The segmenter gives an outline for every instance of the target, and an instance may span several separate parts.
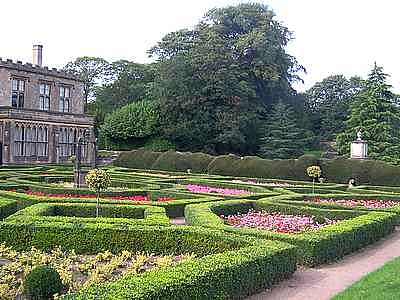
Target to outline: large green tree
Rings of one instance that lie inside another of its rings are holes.
[[[73,73],[81,77],[84,83],[85,110],[87,108],[89,99],[94,99],[94,91],[97,85],[101,84],[107,80],[110,75],[111,66],[105,59],[97,57],[91,57],[85,56],[83,57],[79,57],[74,61],[69,62],[63,69],[66,71]]]
[[[355,95],[359,93],[363,86],[363,80],[358,77],[352,77],[348,79],[342,75],[332,75],[317,83],[304,93],[309,114],[313,127],[314,133],[322,139],[331,140],[335,138],[337,134],[342,132],[345,128],[345,122],[347,119],[350,112],[350,105]]]
[[[123,60],[118,60],[120,61],[112,62],[110,70],[111,80],[95,90],[97,105],[102,105],[105,111],[111,111],[133,102],[151,98],[151,92],[155,74],[155,64],[141,64]]]
[[[346,131],[337,137],[337,146],[341,154],[349,154],[350,144],[355,139],[357,131],[361,130],[363,134],[363,138],[368,141],[368,153],[370,158],[387,161],[394,163],[398,163],[400,158],[400,149],[399,110],[395,103],[396,97],[390,90],[391,86],[387,84],[387,74],[384,73],[383,69],[375,64],[366,82],[366,87],[357,95],[355,100],[351,107],[351,113],[349,119],[346,123]]]
[[[160,101],[160,110],[162,114],[164,133],[171,140],[182,150],[201,150],[220,153],[230,152],[239,153],[256,153],[258,145],[260,119],[275,101],[286,98],[292,93],[291,82],[298,79],[298,72],[302,68],[293,57],[286,53],[285,47],[291,38],[290,32],[275,19],[272,11],[262,4],[241,4],[237,6],[214,9],[208,12],[202,21],[192,30],[182,30],[168,34],[149,52],[157,59],[158,72],[154,85],[154,94]]]
[[[278,158],[282,159],[289,158],[296,158],[303,154],[303,150],[308,141],[304,130],[299,127],[296,121],[294,110],[289,105],[279,102],[274,105],[264,128],[264,135],[261,139],[260,151],[259,153],[261,157],[269,159],[274,159]]]

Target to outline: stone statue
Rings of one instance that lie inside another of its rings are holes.
[[[362,133],[360,128],[357,133],[357,140],[361,141],[362,139]]]
[[[350,189],[355,187],[356,186],[356,182],[354,178],[350,178],[348,184],[348,188]]]

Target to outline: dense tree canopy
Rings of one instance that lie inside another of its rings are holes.
[[[322,139],[331,140],[336,137],[337,134],[342,132],[345,128],[345,120],[347,120],[350,110],[351,103],[355,95],[359,93],[363,86],[363,80],[358,77],[354,77],[347,79],[342,75],[334,75],[328,77],[317,83],[311,88],[304,93],[311,120],[313,124],[313,132]]]
[[[152,64],[141,64],[123,60],[112,62],[110,70],[111,81],[96,89],[96,101],[102,104],[105,111],[112,111],[113,109],[121,107],[132,102],[151,98],[151,92],[155,74],[155,66]]]
[[[395,103],[396,97],[390,90],[391,86],[386,83],[387,75],[383,71],[383,69],[375,65],[366,82],[366,87],[357,95],[355,100],[351,107],[351,114],[349,119],[346,123],[346,129],[344,133],[337,136],[337,142],[340,153],[345,154],[349,153],[350,143],[355,139],[357,130],[363,131],[364,139],[368,141],[368,153],[370,158],[398,163],[400,158],[400,149],[399,110]]]
[[[239,4],[241,5],[211,10],[193,30],[182,30],[168,34],[149,53],[157,58],[158,72],[154,86],[155,95],[160,101],[160,107],[164,121],[165,135],[176,143],[179,148],[186,150],[192,149],[219,152],[254,153],[257,149],[260,117],[267,111],[274,102],[287,98],[292,93],[291,82],[298,79],[298,72],[302,68],[293,57],[287,54],[284,49],[291,37],[289,30],[275,20],[273,12],[261,4]]]
[[[96,57],[91,57],[85,56],[83,57],[79,57],[74,61],[68,63],[64,68],[64,70],[75,74],[81,77],[82,80],[84,81],[85,107],[87,107],[88,101],[89,99],[94,97],[94,92],[96,85],[105,81],[110,76],[111,66],[105,59]]]
[[[271,159],[280,158],[296,158],[303,154],[303,151],[308,141],[305,134],[305,131],[300,128],[296,122],[294,111],[290,106],[280,102],[274,105],[264,129],[265,135],[261,138],[260,149],[260,157]]]

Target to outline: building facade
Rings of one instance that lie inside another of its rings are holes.
[[[33,63],[14,62],[10,60],[0,60],[0,160],[2,164],[62,163],[68,162],[75,153],[78,141],[83,142],[82,152],[83,164],[93,164],[95,160],[95,150],[94,119],[84,114],[84,86],[82,81],[74,75],[59,70],[42,67],[42,46],[36,45],[33,50]]]

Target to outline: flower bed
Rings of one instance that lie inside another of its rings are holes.
[[[400,205],[400,202],[396,201],[387,200],[365,199],[324,199],[316,198],[306,201],[309,202],[340,205],[342,206],[351,207],[353,207],[360,206],[372,209],[385,209]]]
[[[240,180],[233,180],[230,182],[240,184],[247,184],[260,186],[279,187],[296,187],[296,185],[283,182],[259,182],[252,180],[246,180],[248,181]]]
[[[198,193],[215,193],[220,195],[233,196],[241,196],[248,195],[252,194],[252,193],[246,190],[237,189],[213,187],[202,185],[188,184],[190,185],[186,185],[186,189],[191,192]]]
[[[41,196],[53,198],[86,198],[90,199],[92,198],[96,198],[96,195],[82,195],[60,194],[47,194],[43,192],[34,191],[28,190],[25,194],[37,196]],[[133,201],[137,202],[146,201],[148,202],[152,201],[151,197],[147,196],[139,195],[133,195],[131,196],[115,196],[103,197],[106,199],[122,201]],[[172,197],[162,196],[163,197],[158,197],[156,201],[162,202],[166,202],[175,200],[176,199]]]
[[[34,267],[42,265],[47,265],[51,266],[57,270],[65,287],[63,291],[64,294],[74,292],[82,288],[87,288],[95,284],[116,280],[122,276],[136,274],[141,274],[149,270],[157,268],[176,265],[181,262],[192,258],[193,255],[158,256],[152,255],[136,254],[128,251],[124,251],[118,254],[114,254],[109,251],[102,252],[95,255],[78,255],[73,251],[62,251],[59,246],[49,253],[44,252],[33,247],[30,251],[18,252],[2,243],[0,247],[0,299],[16,299],[22,296],[22,287],[24,278]]]
[[[264,211],[260,211],[250,210],[248,213],[225,216],[221,216],[225,221],[228,224],[235,227],[247,227],[284,233],[296,234],[311,230],[316,230],[328,225],[336,224],[338,221],[325,218],[323,223],[317,222],[313,216],[297,215],[292,215],[277,213],[271,213]]]

